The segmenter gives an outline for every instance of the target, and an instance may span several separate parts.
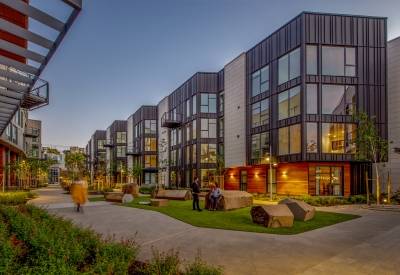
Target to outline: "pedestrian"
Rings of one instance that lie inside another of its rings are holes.
[[[219,198],[221,194],[221,191],[219,187],[218,183],[215,183],[215,189],[213,194],[214,196],[213,204],[214,203],[213,207],[213,211],[215,211],[217,209],[217,205]]]
[[[216,188],[215,184],[214,186],[213,184],[210,189],[210,191],[208,195],[209,203],[209,208],[208,206],[209,211],[212,211],[213,210],[214,202],[214,192]]]
[[[77,205],[77,212],[80,212],[80,210],[83,214],[83,210],[82,205],[86,203],[87,197],[86,182],[81,178],[83,177],[78,176],[78,181],[75,181],[72,186],[72,196],[74,200],[74,201]]]
[[[197,206],[197,210],[200,212],[202,211],[199,206],[199,194],[200,192],[198,184],[198,177],[194,177],[194,182],[192,184],[193,203],[193,210],[196,210],[196,206]]]

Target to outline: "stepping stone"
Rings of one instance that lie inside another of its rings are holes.
[[[138,202],[138,204],[143,205],[151,205],[151,203],[149,202]]]

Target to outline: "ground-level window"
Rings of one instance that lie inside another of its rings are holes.
[[[214,178],[215,174],[215,170],[213,169],[201,169],[201,187],[204,188],[209,187],[210,185],[210,183],[214,183],[215,182]]]
[[[316,195],[339,196],[343,195],[343,167],[323,166],[316,166]]]
[[[156,183],[155,177],[155,173],[145,173],[144,177],[145,181],[145,184],[152,184]]]

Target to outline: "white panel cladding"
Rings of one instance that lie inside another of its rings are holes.
[[[394,153],[394,148],[400,148],[400,37],[388,42],[388,130],[388,141],[393,143],[389,145],[389,161],[386,165],[381,177],[382,179],[381,192],[387,192],[387,180],[388,171],[390,171],[391,183],[391,191],[393,192],[400,189],[400,154]]]
[[[168,132],[168,128],[165,128],[161,127],[161,117],[165,114],[163,113],[169,112],[169,97],[167,96],[159,102],[157,106],[158,110],[158,144],[164,140],[165,140],[166,144],[166,150],[161,157],[159,145],[158,148],[158,160],[165,159],[169,159],[169,143]],[[160,182],[158,183],[165,183],[168,187],[169,185],[169,169],[166,171],[158,174],[161,181],[163,178],[163,182],[158,181]]]
[[[225,146],[225,167],[246,166],[246,82],[246,54],[243,53],[224,67],[224,80],[225,102],[224,106],[225,128],[224,140]]]
[[[134,127],[133,122],[133,113],[127,120],[127,131],[126,135],[127,141],[127,149],[133,146],[133,138],[134,140],[133,131]],[[133,165],[133,156],[131,155],[127,155],[127,165],[128,167],[132,167]]]

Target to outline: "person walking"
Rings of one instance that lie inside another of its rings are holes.
[[[199,194],[200,192],[198,184],[198,177],[194,177],[194,183],[193,181],[192,186],[193,204],[193,210],[196,210],[196,205],[199,212],[203,211],[200,209],[199,202]]]
[[[213,207],[213,211],[215,211],[217,209],[217,205],[219,198],[221,194],[221,191],[219,187],[218,183],[215,183],[215,189],[213,194],[214,196],[213,204],[214,203]]]
[[[82,178],[82,177],[79,176],[77,181],[74,182],[72,188],[72,196],[74,200],[74,201],[77,205],[77,212],[80,212],[80,210],[83,214],[83,210],[82,205],[86,203],[87,196],[86,183]]]

